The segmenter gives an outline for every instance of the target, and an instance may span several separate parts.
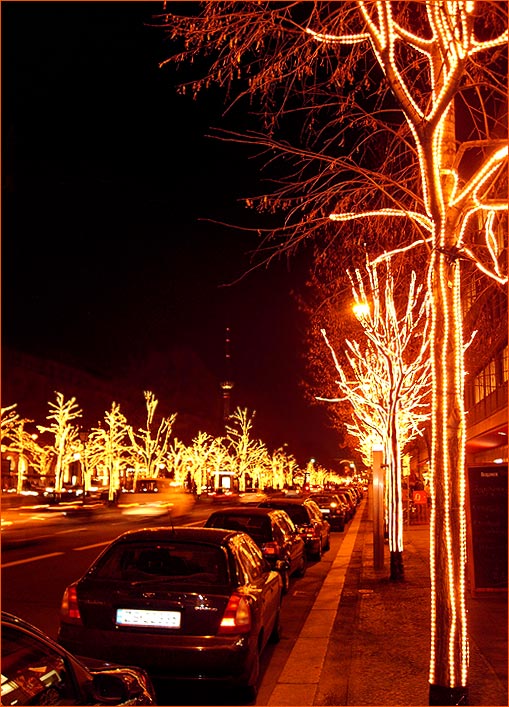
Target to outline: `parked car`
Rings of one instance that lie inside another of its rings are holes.
[[[341,500],[337,494],[324,492],[313,494],[310,497],[318,506],[322,514],[325,515],[330,525],[332,530],[344,531],[347,514],[347,507],[345,502]]]
[[[344,489],[337,489],[336,493],[342,501],[346,504],[347,508],[347,521],[351,520],[354,516],[357,508],[357,505],[351,491]]]
[[[289,515],[305,543],[306,551],[308,556],[318,560],[322,557],[323,551],[330,549],[330,525],[321,513],[319,508],[315,502],[309,498],[297,499],[295,498],[289,499],[285,497],[274,497],[269,500],[261,503],[259,507],[270,508],[275,508],[283,510]]]
[[[94,660],[80,659],[72,655],[43,632],[31,624],[7,612],[1,611],[1,641],[2,669],[1,705],[156,705],[154,686],[145,671],[136,667],[123,667]]]
[[[234,506],[213,512],[205,522],[205,527],[226,528],[246,532],[256,542],[265,558],[273,568],[281,573],[283,584],[283,593],[287,593],[289,589],[290,577],[293,573],[303,576],[306,570],[306,553],[304,541],[287,513],[283,510],[250,506],[244,507]]]
[[[110,543],[80,579],[65,590],[62,602],[58,641],[77,654],[142,665],[154,680],[205,680],[222,681],[241,688],[247,699],[254,699],[257,689],[260,655],[269,640],[279,641],[282,582],[280,574],[272,570],[253,539],[245,533],[228,530],[197,527],[156,527],[125,532]]]

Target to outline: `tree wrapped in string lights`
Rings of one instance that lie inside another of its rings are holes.
[[[46,432],[53,435],[54,442],[51,446],[55,464],[54,474],[55,478],[54,492],[58,496],[62,491],[65,478],[70,464],[74,457],[79,439],[79,428],[70,423],[74,420],[83,416],[74,396],[67,400],[62,393],[56,391],[56,403],[49,402],[50,411],[46,419],[53,422],[47,426],[37,424],[37,429],[42,433]]]
[[[433,505],[430,524],[431,598],[430,704],[458,704],[468,702],[468,635],[465,602],[466,531],[465,482],[464,338],[461,305],[461,265],[466,259],[501,285],[506,285],[507,211],[507,2],[462,0],[408,2],[364,0],[337,2],[222,2],[217,0],[202,3],[195,12],[167,2],[159,23],[180,44],[178,52],[168,59],[202,72],[181,87],[195,95],[215,82],[230,91],[232,110],[241,108],[243,96],[249,103],[249,116],[261,120],[261,128],[217,133],[219,138],[257,147],[270,169],[282,165],[271,192],[247,202],[260,211],[284,211],[283,227],[265,231],[275,255],[296,248],[303,240],[327,233],[344,247],[351,247],[351,225],[358,219],[368,220],[374,234],[380,220],[394,235],[391,250],[405,257],[419,246],[426,252],[428,287],[431,297],[432,424],[430,462]],[[373,260],[378,256],[375,238],[369,244]],[[258,115],[254,109],[255,97],[260,99]],[[208,60],[191,63],[199,55]]]
[[[134,489],[140,470],[144,477],[154,479],[158,477],[162,465],[168,454],[170,443],[170,439],[176,414],[166,417],[162,417],[156,430],[154,423],[154,416],[158,403],[153,391],[144,391],[144,395],[146,407],[146,426],[135,431],[129,425],[128,432],[131,444],[131,450],[135,468]]]
[[[360,427],[364,428],[363,438],[374,434],[377,442],[383,444],[386,467],[387,522],[390,554],[390,578],[397,582],[404,578],[403,551],[402,455],[406,445],[422,432],[424,423],[429,419],[430,406],[429,401],[431,384],[430,371],[428,326],[429,298],[422,285],[417,285],[415,272],[411,273],[406,302],[400,297],[400,312],[395,304],[395,285],[390,266],[390,261],[386,261],[385,283],[379,281],[378,268],[373,265],[366,267],[367,287],[359,268],[351,278],[354,308],[366,339],[366,345],[345,339],[348,373],[340,363],[336,351],[329,342],[326,331],[321,331],[332,355],[339,378],[337,382],[340,394],[333,402],[345,400],[352,405],[354,417],[361,424],[346,424],[347,429],[355,436],[360,436]]]
[[[119,403],[113,402],[110,410],[105,412],[104,419],[104,427],[100,426],[92,429],[87,442],[88,450],[88,460],[90,465],[99,470],[103,470],[107,478],[108,490],[108,501],[111,505],[116,501],[121,485],[121,472],[128,464],[130,453],[130,449],[128,432],[129,428],[126,417],[121,411]]]
[[[260,441],[253,438],[251,434],[255,412],[250,415],[247,408],[243,409],[238,407],[229,419],[229,423],[226,428],[227,434],[227,443],[229,450],[231,461],[231,468],[235,471],[235,475],[238,485],[238,489],[242,492],[246,490],[246,475],[252,473],[264,460],[267,454],[266,446]]]

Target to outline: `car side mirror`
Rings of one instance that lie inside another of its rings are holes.
[[[93,676],[91,692],[97,704],[108,705],[116,705],[125,702],[129,699],[130,691],[127,681],[120,675],[114,675],[110,673],[97,673]]]

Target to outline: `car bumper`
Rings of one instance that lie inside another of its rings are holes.
[[[248,678],[252,670],[256,646],[251,646],[247,637],[232,637],[190,636],[180,637],[157,634],[137,634],[136,637],[129,636],[129,643],[124,633],[120,631],[93,630],[81,631],[79,627],[63,625],[59,631],[58,642],[68,650],[82,656],[88,656],[125,665],[135,665],[144,668],[152,678],[194,680],[211,680],[242,683]]]

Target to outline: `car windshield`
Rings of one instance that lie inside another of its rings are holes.
[[[94,569],[93,574],[94,578],[125,581],[136,583],[154,582],[175,583],[201,583],[222,585],[228,582],[228,575],[226,558],[221,548],[203,543],[182,542],[174,543],[151,545],[140,543],[114,545],[101,559]]]

